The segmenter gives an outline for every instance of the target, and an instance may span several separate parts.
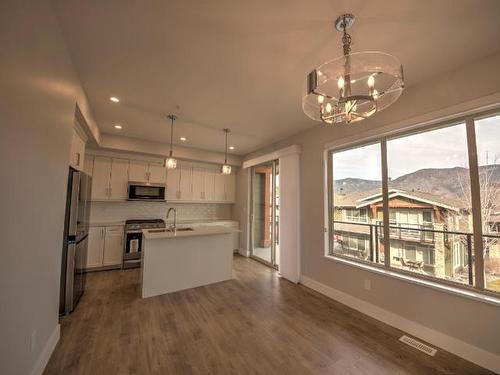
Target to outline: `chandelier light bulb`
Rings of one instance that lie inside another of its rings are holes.
[[[374,88],[372,95],[374,100],[378,99],[378,91],[375,89]]]
[[[339,89],[343,89],[345,84],[344,78],[342,77],[340,77],[337,82],[337,85]]]
[[[327,103],[326,106],[326,112],[330,113],[332,111],[332,107],[331,103]]]
[[[375,79],[373,75],[370,75],[367,82],[369,87],[372,88],[373,88],[375,83]]]
[[[317,99],[319,104],[322,104],[324,101],[324,96],[320,95],[319,95]]]

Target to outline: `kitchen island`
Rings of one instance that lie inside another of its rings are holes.
[[[231,279],[233,263],[233,233],[238,230],[220,226],[211,227],[180,228],[175,231],[152,229],[143,230],[143,241],[141,274],[142,284],[142,297],[144,298],[205,285]]]

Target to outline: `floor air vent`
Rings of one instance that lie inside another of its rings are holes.
[[[398,340],[431,356],[433,356],[436,354],[437,350],[413,338],[404,335]]]

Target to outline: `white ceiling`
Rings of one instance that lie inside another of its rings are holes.
[[[380,50],[399,57],[404,67],[407,87],[445,71],[450,70],[500,50],[500,0],[395,0],[311,1],[299,0],[281,1],[259,0],[246,1],[224,0],[198,1],[179,0],[159,1],[131,1],[59,0],[56,6],[73,58],[90,101],[93,112],[102,132],[164,142],[169,142],[168,122],[162,115],[173,111],[179,115],[175,130],[175,142],[182,135],[189,139],[182,145],[221,152],[224,146],[223,127],[232,129],[230,143],[236,147],[234,154],[244,154],[316,125],[303,114],[301,104],[306,74],[316,66],[341,54],[339,34],[333,28],[333,19],[345,12],[355,13],[356,22],[352,31],[353,51]],[[121,98],[119,105],[109,102],[110,95]],[[123,124],[123,130],[118,131],[113,128],[114,123]]]

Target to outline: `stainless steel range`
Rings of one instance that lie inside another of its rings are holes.
[[[144,229],[165,228],[165,221],[162,219],[140,219],[136,220],[127,220],[125,224],[125,235],[123,261],[123,268],[139,267],[141,262],[142,240],[142,230]]]

